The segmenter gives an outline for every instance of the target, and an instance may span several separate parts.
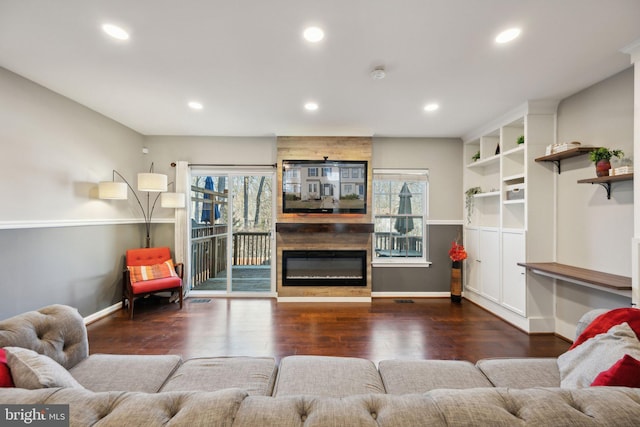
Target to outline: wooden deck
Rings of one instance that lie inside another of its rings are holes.
[[[236,266],[232,268],[232,290],[238,292],[271,292],[271,270],[269,266]],[[213,278],[211,278],[193,287],[195,291],[209,290],[214,291],[226,291],[227,283],[227,270],[222,270]]]

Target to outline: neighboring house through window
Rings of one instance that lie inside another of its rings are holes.
[[[428,170],[384,169],[374,169],[372,186],[373,190],[374,245],[374,262],[382,264],[428,264],[427,228],[428,212],[427,206],[428,196]]]

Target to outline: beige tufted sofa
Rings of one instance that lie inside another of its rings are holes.
[[[640,424],[640,390],[630,388],[598,387],[579,389],[561,389],[556,359],[486,359],[474,364],[463,361],[413,360],[386,360],[376,365],[367,359],[317,356],[289,356],[276,363],[274,359],[245,357],[182,359],[178,356],[157,356],[88,354],[87,336],[83,320],[74,308],[56,305],[16,316],[0,323],[0,347],[23,347],[47,356],[63,366],[79,385],[75,387],[50,387],[35,389],[13,388],[0,389],[0,404],[68,404],[72,426],[376,426],[628,426]]]

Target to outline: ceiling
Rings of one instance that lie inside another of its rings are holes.
[[[146,135],[266,136],[271,135],[370,135],[392,137],[459,137],[531,99],[563,98],[630,66],[630,57],[620,50],[640,39],[640,1],[632,0],[135,0],[0,0],[0,65]],[[117,24],[131,33],[126,43],[109,38],[100,28],[106,22]],[[325,29],[325,39],[313,45],[302,39],[303,29],[311,24]],[[522,35],[509,44],[498,45],[493,40],[500,31],[520,26]],[[387,77],[377,81],[369,77],[372,69],[383,65]],[[318,111],[308,112],[302,106],[311,99],[319,104]],[[205,105],[201,111],[191,110],[186,103],[194,99]],[[430,113],[422,108],[433,101],[441,107]]]

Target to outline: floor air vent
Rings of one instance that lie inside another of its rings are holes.
[[[190,299],[190,302],[193,303],[208,303],[212,300],[211,299],[201,298],[198,298],[194,299]]]
[[[414,303],[414,301],[410,299],[398,299],[394,301],[397,303]]]

